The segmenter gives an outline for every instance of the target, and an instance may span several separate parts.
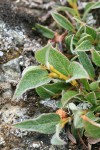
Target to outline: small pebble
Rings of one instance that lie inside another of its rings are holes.
[[[0,52],[0,56],[1,58],[4,54],[1,50]]]

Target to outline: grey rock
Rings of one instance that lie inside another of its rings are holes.
[[[10,150],[25,150],[22,148],[13,148]]]
[[[31,40],[30,39],[26,39],[25,42],[24,46],[23,51],[31,51],[35,52],[36,50],[41,48],[41,44],[37,41],[35,39]]]
[[[1,51],[0,52],[0,57],[3,56],[4,53]]]
[[[7,82],[0,82],[0,105],[3,104],[4,104],[10,100],[12,98],[13,94],[11,84]]]
[[[56,110],[57,109],[56,100],[46,99],[39,102],[45,106],[52,108],[54,110]]]
[[[36,149],[34,148],[39,148],[41,146],[40,142],[36,142],[34,141],[30,146],[30,147]]]
[[[30,118],[26,115],[27,111],[27,108],[22,108],[19,106],[13,106],[10,104],[4,104],[6,105],[2,107],[1,112],[2,113],[1,120],[2,124],[8,123],[9,124],[10,124],[23,121],[24,120]],[[15,135],[16,133],[17,137],[22,137],[22,133],[20,131],[20,134],[18,130],[16,130]],[[23,132],[24,136],[25,135],[27,134]]]
[[[17,59],[14,59],[10,61],[5,64],[4,63],[1,67],[1,74],[0,81],[4,82],[8,82],[11,83],[12,82],[17,83],[17,82],[19,79],[21,75],[21,72],[19,62],[19,58],[15,58]]]
[[[6,89],[6,90],[2,95],[2,96],[4,99],[8,99],[12,97],[12,91],[10,89]]]
[[[5,141],[3,137],[2,136],[1,134],[0,137],[0,145],[5,145]]]
[[[16,49],[19,47],[17,46],[23,45],[25,37],[26,37],[24,28],[20,25],[21,26],[17,26],[13,29],[10,28],[4,21],[0,20],[0,50],[5,51],[3,50],[7,51],[9,51],[7,50],[14,48],[12,49]]]

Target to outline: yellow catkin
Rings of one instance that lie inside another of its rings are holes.
[[[79,85],[76,80],[72,80],[74,81],[71,81],[71,84],[76,87],[80,86]]]
[[[54,78],[58,78],[59,76],[55,73],[51,72],[53,73],[49,73],[49,77]]]
[[[58,71],[51,65],[49,65],[49,68],[52,73],[49,74],[50,78],[51,77],[57,78],[56,77],[60,79],[65,80],[65,81],[69,79],[70,78],[64,75]],[[76,87],[78,87],[79,86],[76,80],[72,80],[74,81],[71,81],[71,84]]]
[[[64,80],[68,80],[69,78],[58,71],[51,65],[49,66],[50,70],[51,71],[55,73],[59,76],[59,78]]]

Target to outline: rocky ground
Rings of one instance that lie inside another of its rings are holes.
[[[45,41],[37,32],[32,31],[32,27],[38,22],[42,22],[42,23],[46,22],[49,17],[53,6],[58,3],[64,5],[67,0],[50,0],[52,1],[46,0],[0,0],[0,150],[64,150],[83,149],[81,145],[78,146],[71,143],[65,146],[58,147],[50,145],[50,135],[46,135],[33,132],[27,132],[16,129],[12,127],[13,124],[19,121],[35,117],[42,113],[51,112],[55,111],[56,107],[56,103],[55,100],[49,100],[45,101],[39,99],[34,90],[32,90],[24,94],[20,99],[14,100],[12,98],[15,89],[18,82],[21,77],[22,72],[25,67],[32,65],[36,65],[36,62],[34,58],[34,54],[36,50],[41,48],[44,45]],[[67,136],[63,131],[62,135],[66,141],[68,141]]]

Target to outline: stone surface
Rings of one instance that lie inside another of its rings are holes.
[[[16,83],[21,76],[21,72],[19,62],[19,58],[15,58],[17,59],[14,59],[10,61],[5,64],[4,63],[1,67],[1,74],[0,81],[5,82],[10,82],[8,83],[13,82],[15,82]]]
[[[0,145],[5,145],[5,142],[3,137],[2,136],[1,134],[0,137]]]
[[[29,118],[26,114],[27,114],[27,109],[26,108],[22,108],[19,106],[13,106],[10,104],[4,104],[6,105],[2,107],[1,112],[2,116],[1,114],[1,120],[2,124],[7,124],[5,123],[9,124],[13,124],[19,121],[22,121]]]
[[[3,104],[4,104],[10,101],[13,95],[13,93],[12,88],[10,83],[4,82],[0,82],[0,105]]]

